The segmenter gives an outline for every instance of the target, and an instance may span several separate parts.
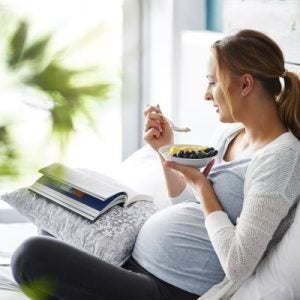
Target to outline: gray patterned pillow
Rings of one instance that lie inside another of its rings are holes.
[[[47,231],[59,239],[115,265],[120,265],[130,256],[136,237],[142,225],[156,210],[154,203],[144,201],[139,201],[125,208],[117,205],[112,208],[99,217],[95,222],[91,222],[67,209],[50,201],[45,198],[34,193],[25,188],[1,195],[1,198],[39,227]]]

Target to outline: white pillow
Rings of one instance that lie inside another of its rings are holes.
[[[142,225],[157,209],[153,202],[139,201],[125,208],[117,205],[113,207],[98,218],[92,222],[53,202],[28,190],[27,188],[22,188],[12,192],[0,196],[1,198],[13,207],[30,221],[39,227],[45,230],[59,239],[87,252],[99,257],[108,262],[118,265],[122,264],[130,255],[137,235]],[[89,170],[83,170],[96,178],[97,172]]]
[[[150,146],[146,145],[134,153],[121,163],[120,167],[118,167],[116,174],[113,174],[113,177],[117,179],[124,184],[139,192],[152,195],[155,203],[157,207],[161,209],[171,204],[170,203],[169,197],[168,197],[161,165],[158,155]]]
[[[294,221],[278,245],[274,247],[263,261],[259,265],[256,271],[241,287],[233,296],[231,300],[271,300],[295,300],[300,299],[300,205],[298,205],[296,212]]]

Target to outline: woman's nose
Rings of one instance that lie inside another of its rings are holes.
[[[212,94],[209,87],[208,87],[205,93],[204,98],[206,100],[212,100]]]

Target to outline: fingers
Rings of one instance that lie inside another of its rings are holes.
[[[168,122],[163,116],[159,105],[153,106],[148,105],[144,111],[145,118],[144,129],[144,139],[154,150],[158,151],[159,147],[164,145],[173,143],[173,133],[171,128]]]
[[[179,164],[176,163],[171,161],[165,161],[164,165],[180,173],[186,177],[191,178],[198,175],[198,173],[201,173],[198,169],[192,167]],[[205,168],[202,173],[206,178],[207,177],[211,170],[214,164],[214,160],[212,160]]]
[[[176,163],[172,161],[167,161],[167,160],[164,162],[165,166],[166,166],[184,175],[185,176],[192,172],[196,171],[199,172],[198,170],[192,167],[187,166]]]
[[[158,113],[162,113],[160,107],[158,103],[156,106],[147,105],[145,109],[144,110],[144,116],[146,117],[149,113],[154,112]]]
[[[145,132],[144,135],[144,139],[146,142],[150,142],[154,138],[158,139],[160,136],[161,132],[155,128],[151,128]]]
[[[163,131],[162,124],[166,123],[166,122],[161,113],[161,111],[159,105],[155,105],[157,106],[147,106],[144,111],[145,118],[144,131],[145,132],[147,132],[149,129],[154,128],[160,132],[162,132]]]
[[[163,133],[162,123],[165,123],[164,119],[163,119],[159,105],[153,106],[149,105],[145,108],[144,113],[145,118],[144,129],[144,140],[149,143],[150,143],[155,139],[159,139],[161,135],[162,131]]]
[[[147,132],[149,129],[154,128],[158,130],[160,132],[164,131],[163,130],[163,128],[162,128],[160,119],[156,118],[151,119],[150,117],[147,117],[145,121],[144,127],[144,131]]]
[[[181,165],[171,161],[165,161],[163,162],[165,166],[170,168],[182,175],[185,178],[186,182],[192,186],[197,186],[209,183],[210,184],[208,179],[205,176],[199,169],[189,166],[187,166]]]

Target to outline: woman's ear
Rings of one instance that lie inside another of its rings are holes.
[[[241,95],[243,96],[247,96],[252,90],[254,86],[254,79],[252,75],[250,74],[243,74],[242,77],[242,88]]]

